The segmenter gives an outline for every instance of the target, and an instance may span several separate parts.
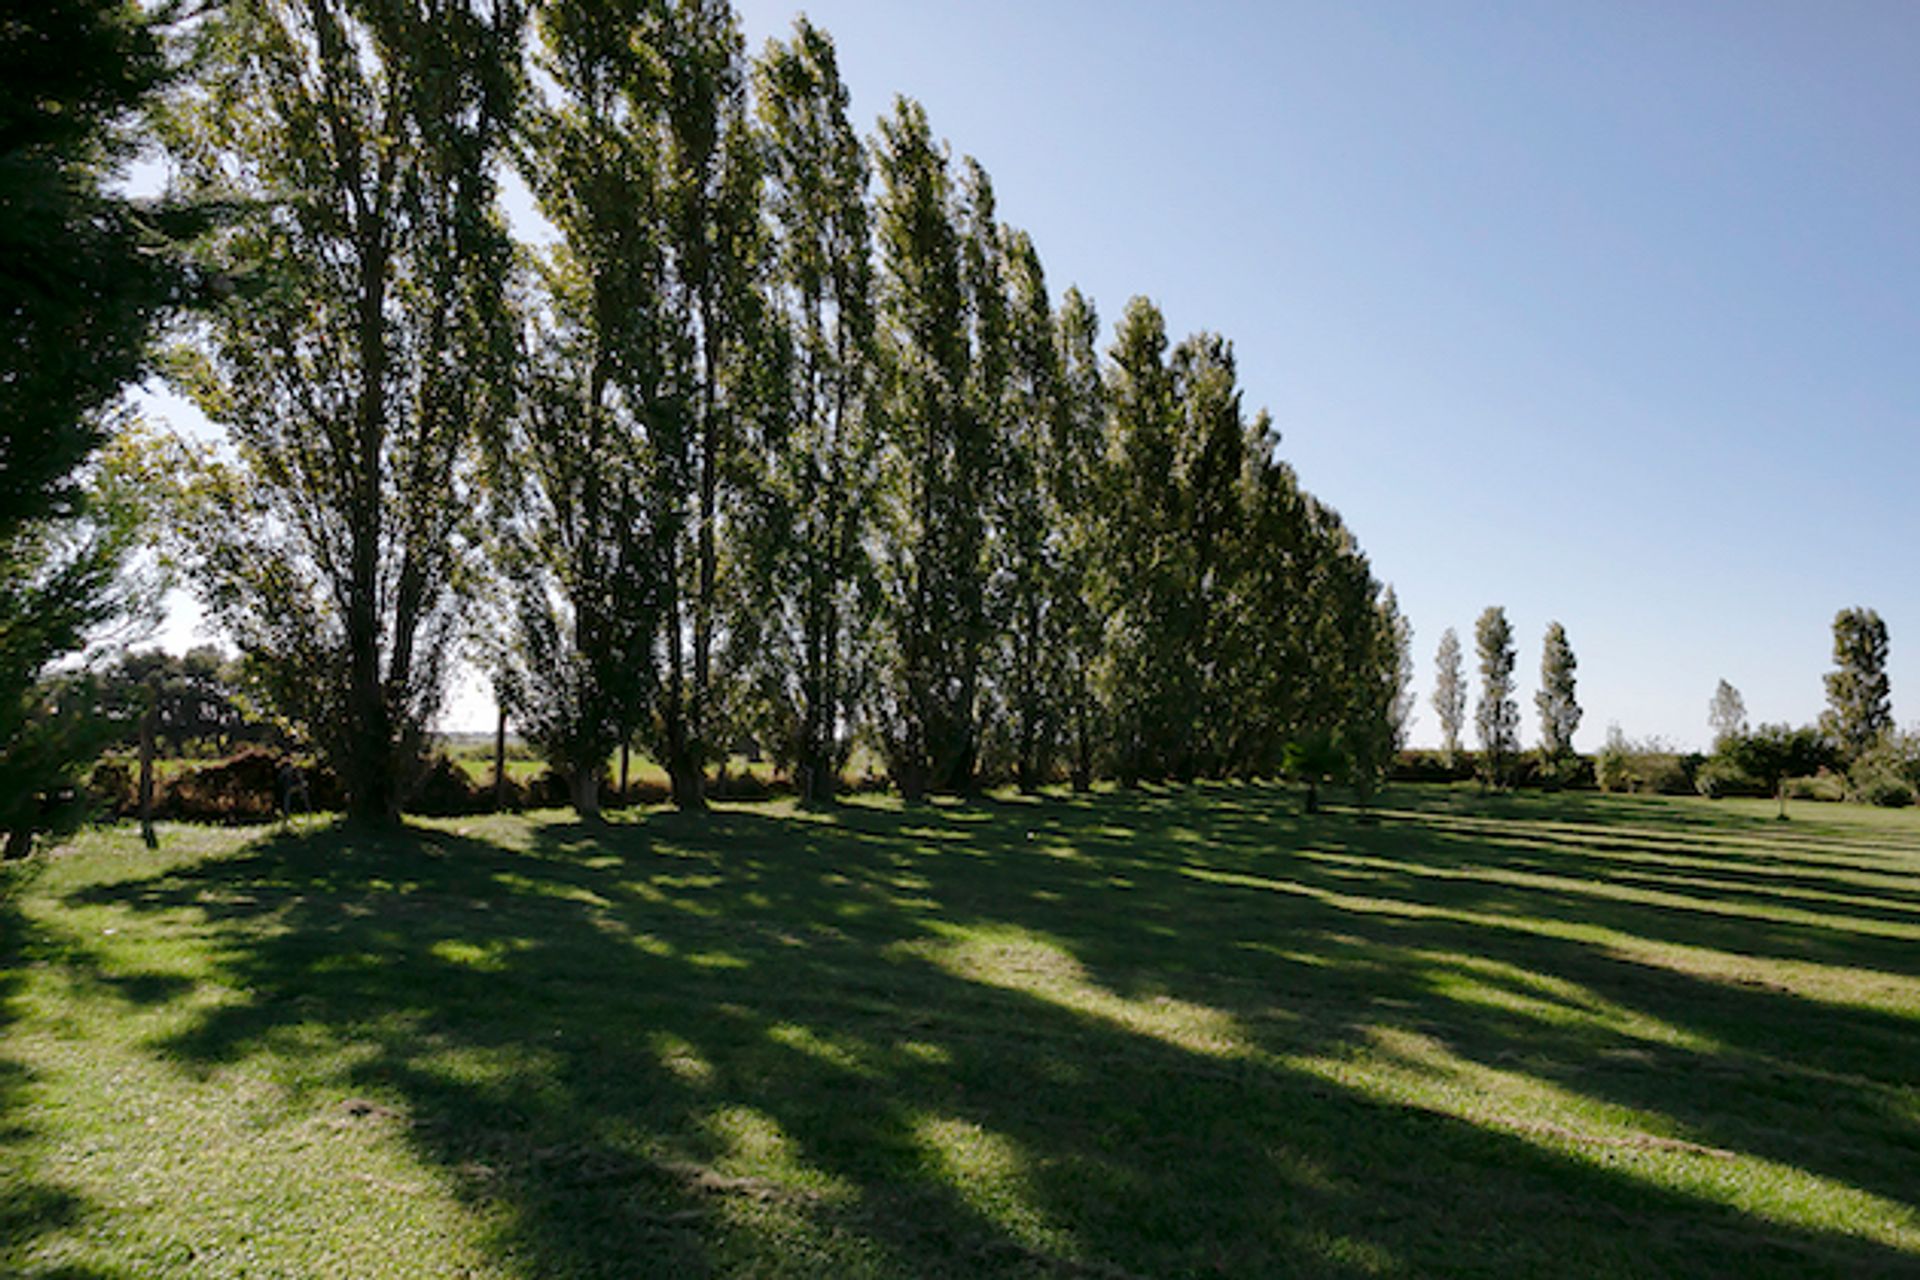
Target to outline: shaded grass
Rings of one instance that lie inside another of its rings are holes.
[[[1227,786],[904,810],[876,800],[817,815],[769,804],[584,827],[551,814],[430,824],[381,840],[321,827],[281,837],[173,828],[155,855],[125,831],[88,835],[5,898],[6,982],[0,1000],[0,1274],[203,1275],[1835,1275],[1920,1273],[1920,822],[1909,815],[1823,808],[1778,825],[1767,804],[1397,789],[1379,815],[1303,818],[1282,789]]]

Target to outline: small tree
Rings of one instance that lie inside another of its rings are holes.
[[[1869,749],[1892,728],[1889,681],[1887,676],[1888,636],[1885,624],[1873,609],[1858,608],[1841,610],[1833,621],[1833,656],[1836,669],[1825,676],[1829,708],[1822,718],[1821,728],[1836,742],[1845,762],[1850,762]]]
[[[1785,785],[1786,779],[1811,775],[1834,761],[1834,750],[1818,730],[1811,727],[1796,728],[1783,724],[1763,724],[1749,734],[1730,743],[1726,752],[1741,771],[1767,785],[1779,801],[1778,819],[1787,819]]]
[[[1317,730],[1287,743],[1282,752],[1282,771],[1290,778],[1304,783],[1307,789],[1304,811],[1309,815],[1319,812],[1318,794],[1320,785],[1343,775],[1348,768],[1348,759],[1335,734],[1324,730]]]
[[[1518,750],[1519,708],[1513,697],[1516,656],[1511,627],[1501,607],[1489,606],[1476,623],[1476,643],[1481,676],[1481,694],[1476,707],[1476,726],[1483,752],[1482,778],[1489,785],[1501,785],[1507,776],[1507,761]]]
[[[1709,724],[1713,731],[1713,746],[1717,752],[1726,743],[1746,734],[1748,727],[1744,702],[1738,690],[1725,680],[1721,679],[1710,702],[1709,711]]]
[[[1556,621],[1549,625],[1544,640],[1541,667],[1542,686],[1534,699],[1541,723],[1542,751],[1549,759],[1561,759],[1573,752],[1572,740],[1583,713],[1575,698],[1575,671],[1577,663],[1562,624]]]
[[[1449,764],[1453,764],[1460,750],[1461,734],[1465,721],[1467,697],[1461,650],[1456,630],[1449,626],[1442,635],[1435,657],[1436,674],[1434,691],[1431,700],[1440,722],[1443,738],[1443,749]]]

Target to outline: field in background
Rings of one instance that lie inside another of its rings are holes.
[[[0,902],[0,1273],[30,1276],[580,1276],[1847,1275],[1920,1272],[1920,815],[1805,805],[1784,825],[1760,802],[1394,789],[1371,821],[1343,811],[1308,819],[1283,788],[1223,786],[905,810],[876,798],[821,816],[777,805],[725,806],[706,818],[651,812],[592,829],[553,813],[431,822],[383,840],[316,826],[291,835],[167,826],[156,854],[125,829],[97,831],[15,877]]]

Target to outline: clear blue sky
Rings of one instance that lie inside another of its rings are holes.
[[[1176,333],[1212,328],[1234,340],[1249,403],[1271,408],[1306,485],[1342,512],[1414,623],[1420,698],[1416,742],[1437,733],[1427,698],[1434,645],[1451,624],[1467,644],[1481,608],[1503,603],[1518,633],[1528,740],[1542,631],[1562,620],[1580,659],[1583,748],[1598,746],[1611,720],[1631,735],[1704,743],[1707,698],[1722,675],[1741,689],[1754,719],[1810,720],[1821,710],[1833,612],[1856,603],[1878,608],[1891,629],[1896,717],[1920,716],[1920,74],[1920,7],[1896,3],[1201,3],[1134,5],[993,0],[826,1],[804,9],[833,35],[864,127],[901,91],[924,102],[935,129],[993,173],[1003,217],[1032,231],[1056,290],[1077,282],[1111,321],[1133,293],[1156,298]],[[801,6],[752,0],[740,7],[753,48],[786,29]]]
[[[1898,3],[1283,3],[1127,5],[997,0],[827,0],[805,10],[835,37],[863,130],[902,92],[922,100],[937,131],[992,172],[1004,218],[1032,231],[1056,291],[1076,282],[1112,321],[1133,293],[1158,300],[1175,334],[1211,328],[1234,340],[1249,404],[1271,408],[1304,483],[1342,512],[1414,624],[1420,701],[1414,741],[1432,742],[1431,657],[1443,627],[1456,626],[1466,645],[1483,606],[1504,604],[1520,638],[1525,736],[1532,742],[1540,634],[1561,619],[1580,658],[1581,747],[1596,748],[1613,720],[1629,734],[1702,744],[1707,698],[1722,675],[1742,690],[1753,719],[1811,720],[1821,710],[1833,612],[1856,603],[1878,608],[1891,628],[1896,717],[1920,719],[1920,310],[1920,7]],[[751,48],[787,30],[800,5],[752,0],[740,6]],[[455,701],[454,725],[487,723],[489,701],[471,689]]]

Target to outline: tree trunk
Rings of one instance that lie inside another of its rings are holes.
[[[576,767],[570,772],[569,783],[571,802],[577,816],[585,821],[598,821],[601,817],[599,793],[600,772],[598,767]]]
[[[619,761],[619,794],[618,801],[623,807],[629,803],[630,753],[630,735],[623,731]]]
[[[505,809],[506,788],[505,753],[507,714],[505,707],[501,704],[498,708],[494,748],[493,810],[499,812]]]
[[[154,785],[153,777],[157,710],[157,691],[150,691],[151,695],[142,717],[140,732],[140,756],[138,794],[138,809],[142,841],[148,849],[158,848],[158,843],[152,820]]]
[[[3,850],[0,850],[0,861],[11,861],[25,858],[31,852],[34,834],[31,828],[24,827],[11,830],[7,834]]]

